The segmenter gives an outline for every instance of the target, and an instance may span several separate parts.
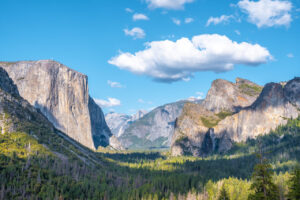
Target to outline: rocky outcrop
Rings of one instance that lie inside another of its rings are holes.
[[[31,125],[36,125],[38,131],[47,129],[49,132],[53,131],[53,127],[51,123],[40,113],[25,100],[19,96],[19,93],[17,87],[9,77],[7,73],[4,69],[0,67],[0,134],[4,134],[12,132],[23,130],[27,130]]]
[[[143,117],[147,112],[148,111],[140,110],[135,114],[133,115],[129,115],[112,112],[108,113],[105,115],[105,119],[111,131],[116,137],[120,137],[129,126],[135,121]]]
[[[252,82],[245,79],[237,78],[235,83],[230,82],[226,80],[218,79],[213,82],[211,87],[207,94],[207,95],[202,105],[207,109],[217,113],[222,111],[233,112],[237,112],[241,109],[250,105],[254,102],[260,93],[262,89],[262,87]]]
[[[146,114],[141,118],[129,124],[129,125],[121,136],[118,138],[124,147],[131,149],[142,149],[165,148],[170,148],[171,141],[174,131],[174,126],[176,118],[180,115],[183,107],[186,101],[179,101],[177,102],[168,104],[158,107]]]
[[[88,81],[87,76],[71,69],[57,62],[50,60],[42,60],[38,61],[24,61],[12,63],[1,62],[0,66],[4,68],[17,86],[20,95],[32,105],[40,110],[55,127],[80,143],[92,149],[96,148],[100,145],[108,145],[111,134],[108,127],[107,128],[101,108],[97,106],[89,96],[88,89]]]
[[[206,103],[202,105],[186,105],[182,114],[178,119],[172,144],[172,155],[176,155],[191,154],[195,156],[204,156],[214,152],[224,152],[231,148],[233,142],[239,142],[247,140],[249,138],[254,138],[261,134],[266,134],[280,125],[284,125],[287,123],[287,119],[299,117],[299,103],[300,79],[296,78],[284,84],[270,83],[265,86],[257,99],[249,106],[243,107],[231,114],[225,115],[221,114],[222,111],[218,113],[209,111],[221,111],[218,109],[212,109],[209,105],[207,109],[208,101],[206,98]],[[223,103],[214,102],[214,105],[222,105],[222,107],[227,109],[232,106],[231,101],[228,106]]]

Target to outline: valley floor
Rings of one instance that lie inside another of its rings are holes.
[[[203,158],[190,157],[186,156],[178,157],[171,157],[168,151],[162,152],[132,152],[126,151],[122,152],[102,151],[90,155],[96,164],[84,162],[76,157],[73,153],[80,155],[74,148],[68,159],[63,156],[58,158],[59,153],[55,153],[39,143],[35,138],[23,133],[14,133],[0,134],[0,199],[213,199],[218,199],[222,185],[226,188],[231,199],[247,199],[249,194],[253,193],[250,187],[251,183],[251,176],[254,167],[259,161],[256,155],[258,151],[262,151],[265,158],[270,162],[275,173],[273,180],[280,190],[280,194],[282,198],[287,195],[290,172],[300,161],[300,119],[290,120],[286,126],[281,126],[269,134],[243,143],[238,143],[228,152],[222,155],[216,154]]]

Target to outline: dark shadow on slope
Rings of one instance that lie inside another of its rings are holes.
[[[166,156],[162,155],[158,152],[135,152],[131,153],[112,153],[114,154],[108,153],[99,153],[101,154],[105,157],[110,158],[117,161],[132,163],[137,163],[141,161],[154,161],[157,159],[166,159]]]

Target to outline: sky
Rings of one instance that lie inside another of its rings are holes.
[[[11,61],[53,59],[88,76],[90,94],[103,109],[105,113],[113,111],[120,113],[132,114],[141,109],[149,110],[164,104],[192,97],[197,98],[204,98],[213,80],[220,78],[234,82],[237,77],[245,78],[262,85],[271,82],[286,81],[300,75],[300,0],[140,0],[0,0],[1,13],[0,18],[0,61]]]

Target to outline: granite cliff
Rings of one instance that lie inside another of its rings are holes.
[[[13,153],[21,159],[31,157],[50,157],[57,162],[69,163],[73,167],[79,163],[86,164],[90,166],[94,166],[100,163],[100,160],[95,156],[93,152],[55,128],[51,122],[43,115],[39,109],[33,106],[19,95],[19,92],[17,87],[4,69],[0,66],[0,124],[1,146],[0,152],[1,156],[8,156],[13,155]]]
[[[230,149],[233,143],[247,140],[249,138],[254,138],[261,134],[266,134],[280,125],[286,124],[288,118],[296,118],[299,114],[299,108],[300,78],[296,78],[284,84],[270,83],[265,86],[261,92],[261,87],[251,82],[241,79],[237,79],[236,83],[228,83],[228,81],[220,80],[214,81],[210,90],[202,105],[190,104],[185,104],[182,114],[177,120],[171,149],[172,155],[182,155],[187,154],[197,156],[204,156],[214,152],[222,153]]]
[[[260,93],[262,89],[262,87],[248,80],[240,78],[237,78],[235,83],[230,82],[226,80],[218,79],[213,82],[211,87],[207,94],[207,95],[202,105],[207,109],[216,113],[227,111],[228,112],[237,112],[244,107],[251,105],[256,99]]]
[[[100,145],[105,146],[109,145],[109,140],[112,135],[106,124],[104,116],[101,109],[93,100],[89,95],[88,90],[88,81],[87,76],[69,68],[57,62],[50,60],[42,60],[38,61],[23,61],[11,63],[12,62],[1,62],[0,66],[6,70],[9,76],[16,85],[21,96],[33,106],[41,111],[54,126],[54,127],[63,132],[76,141],[91,149],[95,149]]]
[[[105,117],[107,124],[111,131],[116,137],[120,137],[129,126],[135,121],[143,117],[147,112],[148,111],[140,110],[135,114],[133,115],[129,115],[112,112],[106,114]]]
[[[156,108],[146,114],[142,117],[136,120],[129,124],[120,137],[118,138],[124,147],[131,149],[146,149],[165,148],[169,148],[171,144],[172,137],[174,132],[174,127],[176,118],[181,114],[184,104],[189,101],[184,100],[176,102],[167,104]]]

